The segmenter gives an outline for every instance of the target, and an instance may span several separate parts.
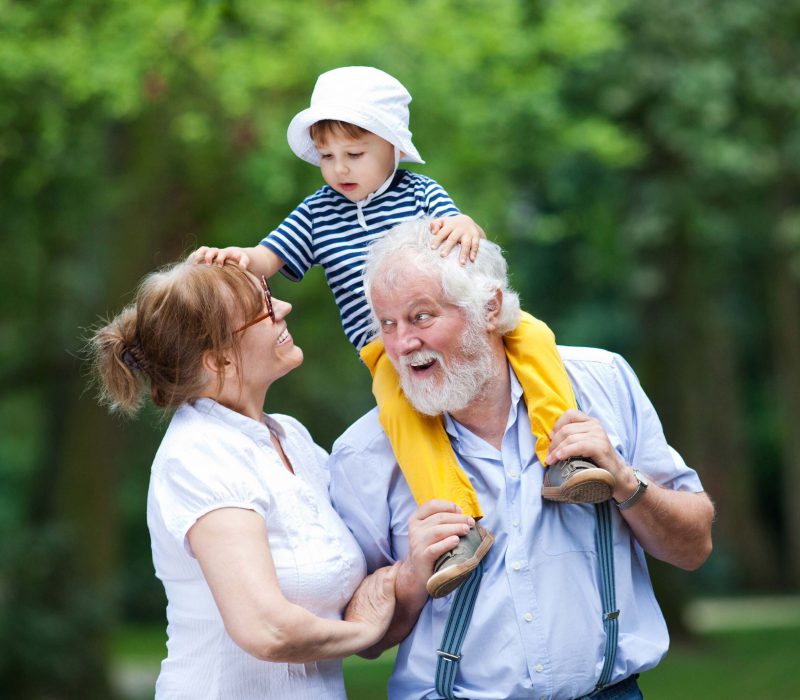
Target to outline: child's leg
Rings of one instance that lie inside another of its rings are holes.
[[[555,343],[554,335],[547,325],[523,311],[519,326],[505,337],[506,353],[514,371],[522,386],[527,405],[532,431],[536,439],[536,455],[547,470],[542,491],[543,497],[550,500],[575,503],[592,503],[608,500],[616,483],[611,473],[582,458],[565,460],[547,468],[546,459],[550,445],[550,433],[559,417],[567,410],[577,406],[569,378]]]
[[[562,360],[556,346],[554,334],[546,324],[525,312],[521,312],[521,320],[518,327],[503,337],[509,361],[523,389],[533,434],[536,438],[536,453],[542,465],[546,466],[546,459],[550,445],[550,433],[559,417],[567,410],[577,407],[571,384]]]
[[[482,515],[474,488],[458,463],[440,418],[423,415],[412,408],[402,391],[396,371],[384,351],[382,340],[376,340],[361,349],[361,356],[373,376],[373,393],[379,407],[381,424],[391,443],[395,456],[416,501],[420,505],[433,498],[450,500],[459,505],[464,513],[478,520]]]

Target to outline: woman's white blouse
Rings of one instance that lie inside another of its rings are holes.
[[[281,589],[288,600],[321,617],[338,619],[367,570],[359,547],[330,504],[325,451],[315,445],[305,428],[296,420],[282,415],[266,416],[263,424],[230,410],[209,399],[200,399],[192,405],[184,405],[175,413],[153,463],[148,498],[147,517],[156,574],[163,583],[167,598],[167,657],[162,663],[155,697],[168,699],[345,698],[340,661],[327,661],[305,664],[272,663],[255,659],[235,644],[225,632],[222,619],[187,539],[188,530],[205,513],[228,506],[253,510],[265,519],[268,540]],[[278,437],[295,473],[288,472],[270,440],[270,430]]]

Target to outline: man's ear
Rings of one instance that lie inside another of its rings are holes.
[[[497,330],[497,325],[503,302],[503,293],[501,289],[497,289],[494,294],[487,303],[486,308],[486,328],[487,332],[492,332]]]

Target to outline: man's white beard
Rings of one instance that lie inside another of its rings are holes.
[[[481,395],[484,388],[494,375],[494,366],[491,348],[485,333],[468,325],[461,339],[462,345],[460,356],[452,360],[451,366],[447,366],[441,353],[429,350],[420,351],[400,358],[399,376],[403,392],[414,408],[425,415],[436,416],[445,413],[453,413],[462,410]],[[439,372],[425,378],[415,376],[411,364],[423,364],[435,359],[439,367]],[[438,375],[443,379],[438,382]]]

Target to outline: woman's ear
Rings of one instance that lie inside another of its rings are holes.
[[[486,329],[488,333],[497,330],[497,325],[503,302],[503,293],[501,289],[497,289],[494,294],[487,303],[486,308]]]
[[[226,376],[233,366],[232,360],[225,355],[222,360],[214,353],[207,351],[202,354],[202,363],[205,370],[210,373],[216,375],[222,374]]]

